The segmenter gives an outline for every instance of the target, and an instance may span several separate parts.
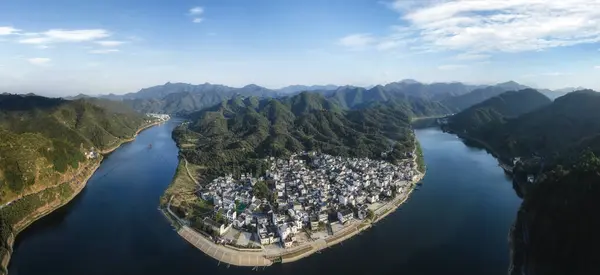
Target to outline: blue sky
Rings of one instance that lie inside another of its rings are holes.
[[[554,88],[581,86],[599,89],[600,63],[600,0],[485,0],[428,1],[360,0],[199,0],[193,1],[139,0],[5,0],[0,2],[0,91],[17,92],[33,92],[46,95],[124,93],[167,82],[212,83],[240,86],[252,83],[272,88],[295,84],[373,85],[411,78],[425,82],[460,81],[471,83],[491,83],[512,80],[539,87]]]

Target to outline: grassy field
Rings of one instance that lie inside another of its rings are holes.
[[[190,176],[194,177],[197,181],[202,182],[203,180],[202,175],[203,167],[189,163],[187,165],[187,171],[186,171],[185,159],[180,159],[176,172],[172,181],[168,188],[166,190],[161,198],[161,205],[166,205],[171,197],[171,196],[175,195],[171,204],[178,207],[183,202],[188,202],[193,203],[198,200],[197,196],[194,193],[199,187]]]

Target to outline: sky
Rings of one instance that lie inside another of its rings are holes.
[[[409,78],[424,82],[440,82],[459,81],[475,84],[495,83],[511,80],[536,87],[552,89],[581,86],[600,90],[600,14],[600,0],[433,0],[302,0],[55,0],[0,0],[0,92],[33,93],[44,95],[105,94],[110,93],[121,94],[168,82],[182,82],[198,84],[207,82],[239,87],[252,83],[270,88],[277,88],[294,84],[327,84],[364,86],[387,83]]]

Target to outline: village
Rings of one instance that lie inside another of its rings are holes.
[[[373,219],[374,213],[398,196],[406,197],[418,175],[413,153],[407,153],[407,159],[397,165],[381,160],[362,158],[348,158],[312,152],[304,152],[285,159],[276,159],[272,157],[264,160],[268,168],[265,175],[257,178],[248,173],[243,174],[238,179],[230,175],[216,178],[198,190],[197,195],[208,204],[212,206],[214,210],[203,218],[202,222],[205,233],[211,234],[214,241],[243,248],[286,249],[313,240],[330,236],[352,223]]]

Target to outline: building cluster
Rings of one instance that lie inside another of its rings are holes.
[[[90,151],[85,152],[85,156],[88,160],[91,159],[96,159],[99,155],[95,150],[95,148],[93,147],[91,147]]]
[[[310,152],[293,155],[286,159],[269,158],[265,161],[269,164],[265,177],[256,178],[244,173],[238,180],[229,175],[215,179],[197,193],[203,199],[214,204],[213,218],[206,218],[207,222],[221,236],[232,226],[255,232],[261,244],[281,243],[285,247],[289,247],[296,241],[295,234],[302,230],[321,230],[330,222],[347,223],[355,218],[367,219],[369,206],[383,200],[390,199],[397,194],[408,191],[410,182],[417,176],[414,162],[408,161],[396,165],[383,161],[364,158],[348,158]],[[259,199],[253,195],[253,190],[258,182],[268,185],[272,195],[270,199]]]
[[[161,121],[166,121],[170,119],[170,116],[167,114],[149,113],[145,114],[149,117],[157,119]],[[148,122],[150,122],[149,120]]]

